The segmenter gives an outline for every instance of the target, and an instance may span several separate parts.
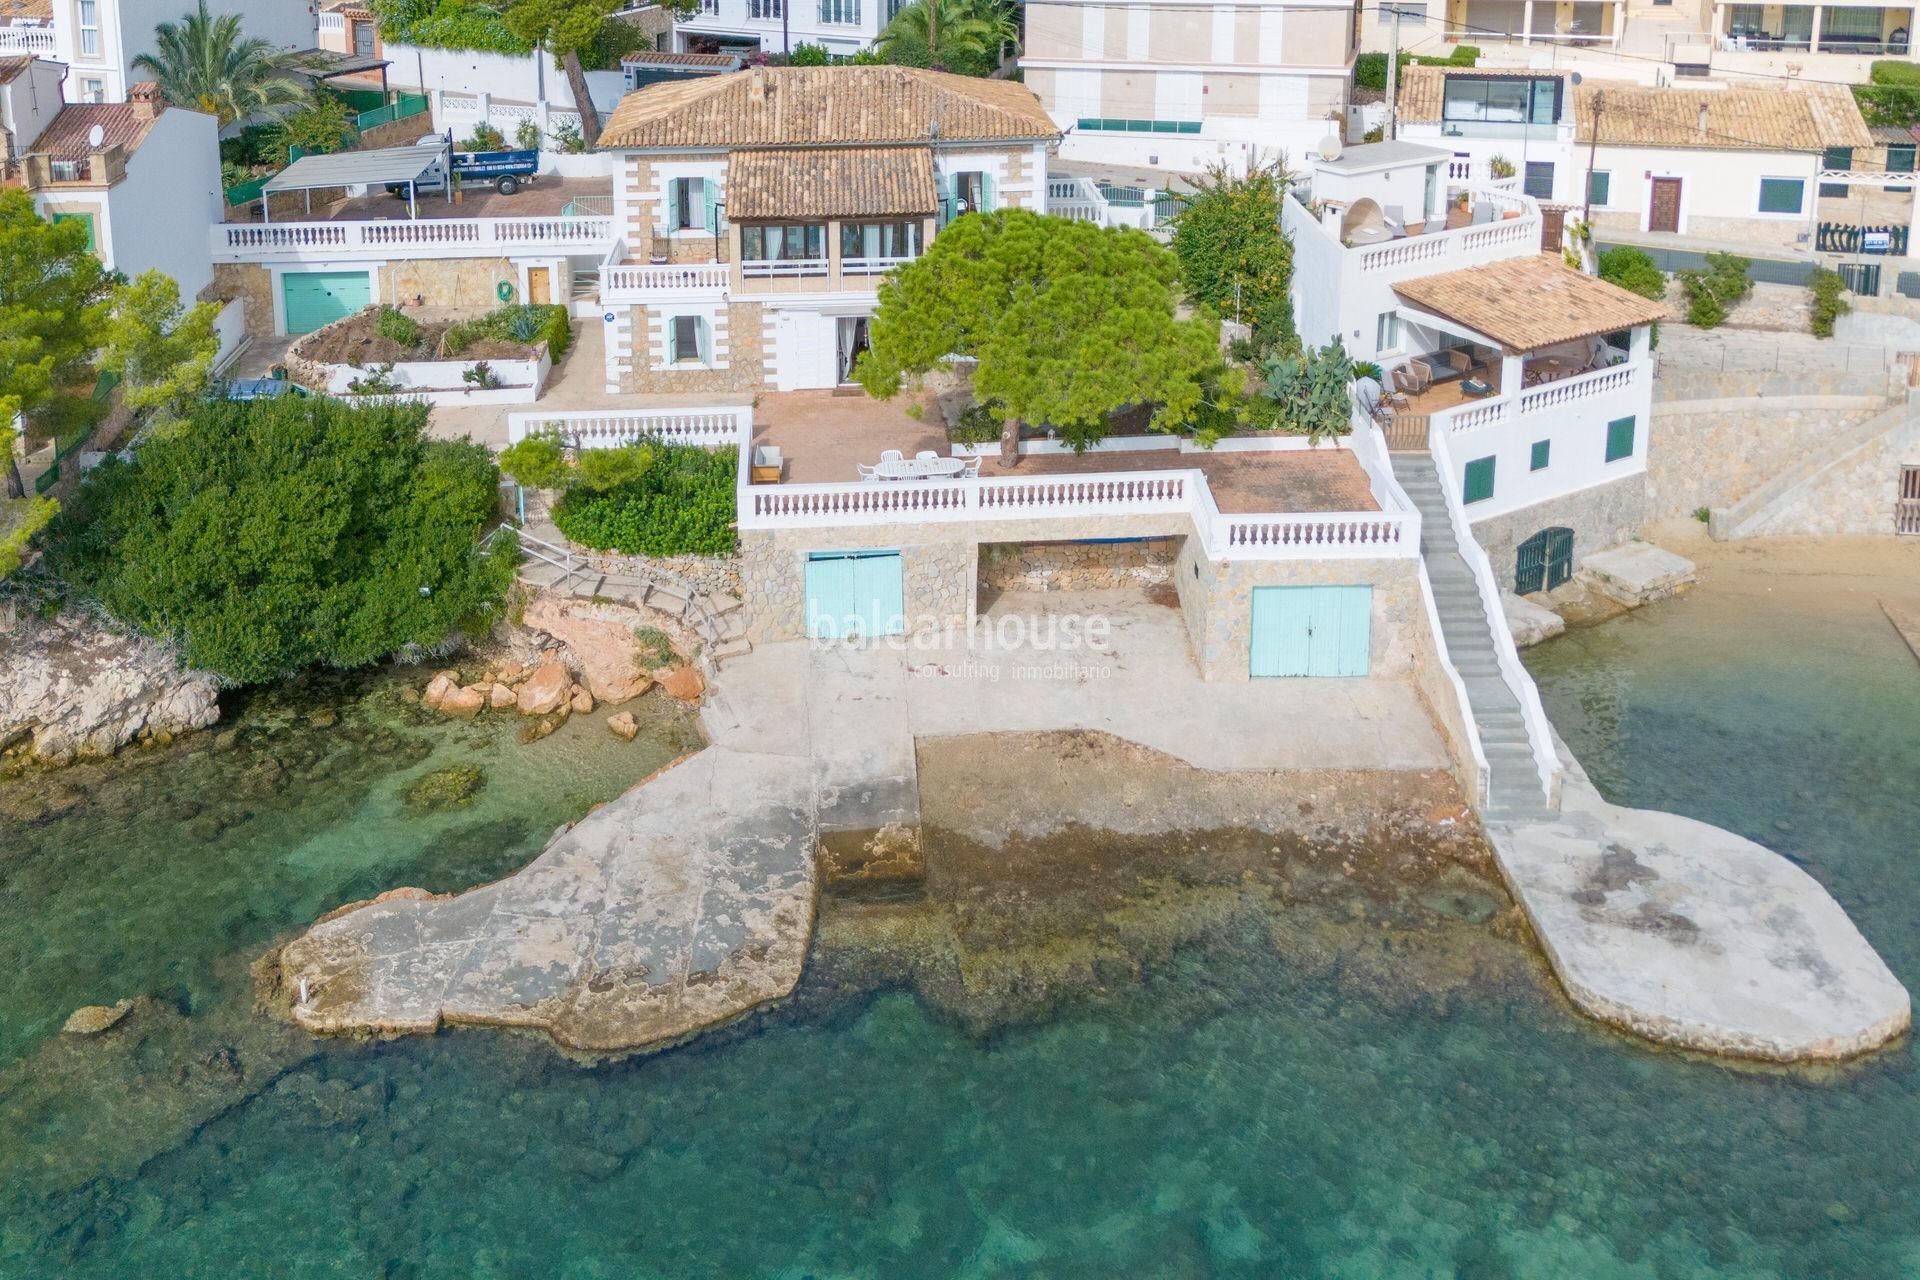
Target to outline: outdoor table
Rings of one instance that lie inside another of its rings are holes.
[[[956,477],[964,471],[966,464],[964,459],[949,457],[921,458],[882,461],[875,466],[875,474],[882,479],[919,479]]]

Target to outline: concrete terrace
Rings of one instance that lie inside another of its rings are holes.
[[[1016,469],[1002,470],[994,457],[984,460],[980,475],[1025,478],[1053,475],[1198,469],[1204,473],[1218,509],[1227,514],[1377,510],[1366,473],[1350,452],[1330,446],[1307,450],[1231,452],[1180,452],[1178,437],[1164,436],[1164,448],[1024,455]],[[908,400],[880,401],[862,394],[807,391],[762,394],[755,408],[754,444],[778,446],[785,461],[784,484],[857,483],[857,465],[876,463],[885,449],[897,449],[909,457],[928,450],[947,456],[952,450],[930,403],[920,421],[907,415]]]
[[[419,220],[454,219],[553,217],[561,215],[569,203],[578,199],[596,199],[611,207],[612,183],[606,178],[564,178],[545,174],[512,195],[501,195],[490,186],[472,185],[463,188],[457,201],[450,203],[443,193],[421,193],[417,200]],[[276,197],[274,222],[305,221],[372,221],[409,220],[408,200],[375,189],[364,196],[322,200],[317,196],[308,215],[297,192]],[[226,223],[260,223],[260,205],[257,200],[242,207],[227,209]]]

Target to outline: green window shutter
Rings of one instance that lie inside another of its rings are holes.
[[[1589,176],[1589,202],[1594,205],[1603,206],[1607,204],[1610,190],[1610,171],[1592,171]]]
[[[696,320],[696,334],[698,358],[702,364],[711,364],[712,354],[711,326],[709,320],[703,317]]]
[[[712,183],[702,180],[704,194],[703,229],[718,235],[720,228],[720,224],[716,189]]]
[[[989,213],[997,208],[996,192],[991,172],[983,171],[981,175],[981,208],[980,212]]]
[[[1489,456],[1467,462],[1464,475],[1463,504],[1469,504],[1489,499],[1493,496],[1495,476],[1495,457]]]
[[[66,222],[75,221],[83,223],[87,233],[86,247],[90,252],[98,248],[94,215],[87,213],[54,213],[51,221],[56,225]]]
[[[1803,208],[1805,188],[1805,180],[1794,178],[1762,178],[1760,188],[1758,211],[1764,213],[1800,214]]]
[[[1610,462],[1629,457],[1633,452],[1636,420],[1632,415],[1611,421],[1608,425],[1605,460]]]
[[[1530,470],[1537,471],[1545,468],[1549,465],[1551,440],[1541,440],[1533,443],[1531,447]]]
[[[1917,146],[1895,144],[1887,147],[1887,168],[1889,172],[1908,173],[1914,172]]]

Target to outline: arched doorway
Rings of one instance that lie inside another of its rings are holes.
[[[1518,546],[1515,580],[1516,595],[1525,595],[1544,590],[1551,590],[1569,580],[1571,573],[1574,534],[1570,528],[1553,527],[1539,531]]]

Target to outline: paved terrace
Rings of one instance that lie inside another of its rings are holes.
[[[457,202],[448,203],[443,193],[421,193],[418,197],[419,220],[452,219],[558,217],[573,200],[594,198],[611,203],[612,181],[604,178],[563,178],[545,174],[512,195],[501,195],[489,185],[465,185]],[[277,197],[273,222],[409,220],[407,199],[376,190],[365,196],[322,201],[316,193],[310,216],[304,209],[298,192]],[[240,208],[228,208],[225,221],[229,223],[260,223],[260,203],[256,200]]]
[[[1046,475],[1197,469],[1205,474],[1218,509],[1225,514],[1377,510],[1366,473],[1350,452],[1335,448],[1284,451],[1181,453],[1176,437],[1167,436],[1165,449],[1025,455],[1016,469],[1001,470],[995,458],[984,459],[980,475],[1028,478]],[[898,449],[909,458],[926,449],[947,456],[950,446],[930,402],[921,421],[906,415],[911,400],[878,401],[867,396],[820,391],[762,394],[755,408],[754,445],[778,445],[786,462],[785,484],[857,483],[857,464],[875,464],[885,449]]]

